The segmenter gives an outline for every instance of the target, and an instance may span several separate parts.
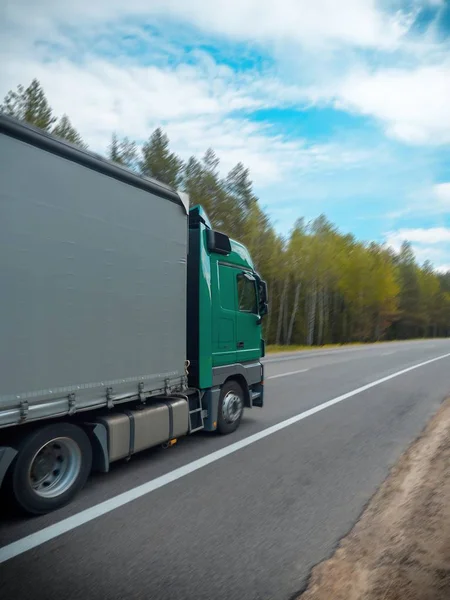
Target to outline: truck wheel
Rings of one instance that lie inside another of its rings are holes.
[[[230,380],[223,385],[220,396],[219,405],[217,430],[222,434],[228,434],[234,432],[239,426],[242,416],[244,408],[244,393],[242,387],[236,381]]]
[[[52,511],[70,502],[85,484],[90,472],[92,463],[92,448],[88,437],[82,429],[72,424],[66,423],[55,423],[34,431],[23,439],[18,449],[18,453],[9,471],[5,484],[11,499],[21,510],[31,514],[44,514]]]

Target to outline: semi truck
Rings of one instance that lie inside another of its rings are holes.
[[[178,438],[202,430],[228,435],[239,427],[244,408],[263,407],[264,387],[262,320],[268,309],[267,286],[258,273],[245,246],[214,229],[201,206],[190,207],[187,195],[3,114],[0,119],[0,494],[21,510],[32,515],[48,513],[70,502],[84,485],[92,471],[107,473],[112,462],[130,459],[133,454],[158,445],[172,446]]]

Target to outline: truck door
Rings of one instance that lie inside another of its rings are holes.
[[[224,265],[219,263],[217,271],[213,270],[212,273],[214,283],[216,272],[218,278],[217,285],[212,285],[213,293],[216,289],[217,297],[213,298],[212,307],[212,350],[213,366],[218,366],[236,363],[236,317],[237,303],[236,280],[236,269],[230,266]]]
[[[246,362],[260,359],[261,353],[261,327],[258,312],[258,303],[256,285],[256,280],[250,273],[241,271],[235,270],[237,293],[236,334],[237,362]]]

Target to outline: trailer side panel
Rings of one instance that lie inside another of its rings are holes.
[[[41,418],[102,405],[135,395],[138,391],[154,393],[167,387],[179,387],[184,376],[186,345],[186,287],[187,215],[182,205],[67,158],[3,133],[0,137],[0,282],[0,426],[16,423],[21,419]]]

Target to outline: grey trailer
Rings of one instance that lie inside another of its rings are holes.
[[[0,296],[0,427],[52,416],[63,415],[123,401],[141,394],[154,394],[183,389],[185,379],[186,331],[187,209],[179,195],[166,186],[139,176],[59,140],[2,116],[0,120],[0,277],[2,292]]]
[[[102,450],[101,468],[108,470],[108,461],[131,453],[139,438],[128,440],[125,452],[115,445],[116,456],[110,457],[105,449],[119,435],[121,418],[127,413],[129,431],[142,437],[149,432],[147,447],[188,431],[188,409],[184,393],[186,386],[186,286],[188,229],[188,209],[186,198],[165,185],[139,175],[9,117],[0,114],[0,481],[26,439],[40,435],[44,429],[36,427],[38,421],[50,419],[54,444],[46,447],[44,437],[34,442],[33,449],[42,443],[40,463],[55,464],[55,481],[39,483],[40,471],[34,473],[32,484],[41,496],[37,506],[26,500],[19,503],[30,512],[46,512],[52,509],[50,490],[61,489],[55,507],[69,500],[77,482],[70,479],[70,472],[91,468],[72,461],[64,475],[58,465],[74,454],[73,438],[66,429],[77,428],[78,448],[86,447],[86,436]],[[128,410],[109,418],[109,409],[137,401],[145,401],[153,397],[164,397],[164,402],[141,408],[137,419]],[[78,415],[105,407],[105,418],[96,420],[89,432],[76,426]],[[8,482],[18,489],[24,481]],[[142,418],[152,410],[151,419]],[[71,422],[61,419],[69,414]]]

